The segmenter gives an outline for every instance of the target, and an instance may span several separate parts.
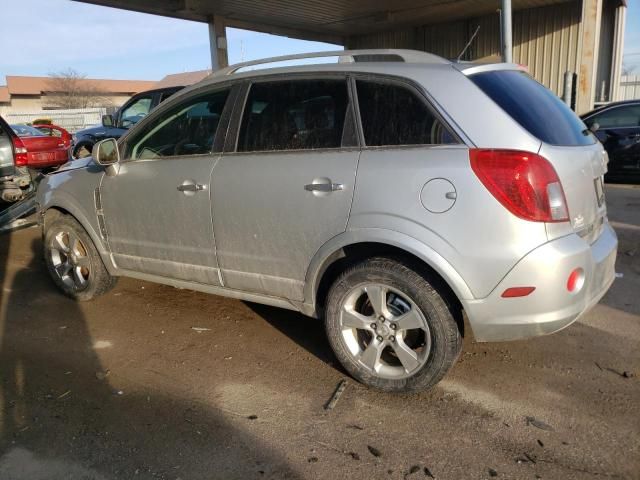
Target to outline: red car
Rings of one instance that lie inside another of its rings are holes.
[[[15,164],[18,167],[26,167],[37,169],[52,167],[61,165],[67,162],[69,158],[69,148],[71,144],[71,135],[63,128],[53,125],[36,125],[32,126],[20,125],[10,125],[19,138],[16,139],[15,152],[16,153]],[[22,142],[22,146],[17,144]]]

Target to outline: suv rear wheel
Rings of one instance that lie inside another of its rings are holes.
[[[420,391],[431,387],[441,380],[455,362],[461,349],[462,339],[458,326],[444,298],[424,277],[399,261],[387,258],[372,258],[350,268],[340,275],[329,291],[325,321],[328,338],[337,357],[350,374],[366,385],[385,391],[400,392]]]
[[[70,216],[59,216],[48,225],[44,235],[44,251],[45,261],[49,272],[55,284],[68,296],[77,300],[84,301],[90,300],[106,292],[115,286],[117,278],[110,275],[106,269],[93,242],[82,226]]]

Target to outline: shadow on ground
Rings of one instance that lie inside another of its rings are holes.
[[[204,470],[210,479],[298,478],[287,462],[242,429],[251,419],[238,418],[235,426],[211,407],[149,390],[148,395],[114,391],[98,357],[80,304],[62,297],[54,299],[55,309],[50,308],[52,296],[59,296],[48,277],[40,253],[42,247],[40,241],[33,242],[34,257],[28,265],[9,279],[7,265],[10,259],[11,236],[0,236],[0,278],[4,279],[0,353],[0,477],[4,480],[147,478],[201,478]]]

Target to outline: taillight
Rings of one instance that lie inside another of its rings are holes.
[[[28,154],[27,156],[28,151],[24,144],[19,137],[15,136],[13,139],[13,143],[15,158],[14,162],[16,166],[26,166],[28,163]]]
[[[471,166],[476,175],[484,185],[497,200],[513,214],[525,220],[543,222],[564,222],[569,220],[566,200],[562,186],[553,166],[544,157],[529,152],[513,150],[471,149],[470,154]]]

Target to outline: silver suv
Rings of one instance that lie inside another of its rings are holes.
[[[77,160],[43,180],[37,192],[44,232],[44,253],[51,276],[65,294],[86,301],[109,290],[120,275],[287,308],[324,319],[329,342],[345,369],[361,382],[385,391],[416,391],[434,386],[452,366],[460,353],[466,315],[476,341],[505,341],[552,333],[566,327],[601,299],[614,279],[617,238],[607,220],[602,181],[608,159],[602,147],[576,115],[553,94],[516,65],[455,63],[427,53],[402,50],[367,50],[305,55],[340,58],[337,63],[254,69],[255,64],[294,59],[298,56],[240,64],[223,70],[173,96],[119,139],[99,142],[92,159]]]

